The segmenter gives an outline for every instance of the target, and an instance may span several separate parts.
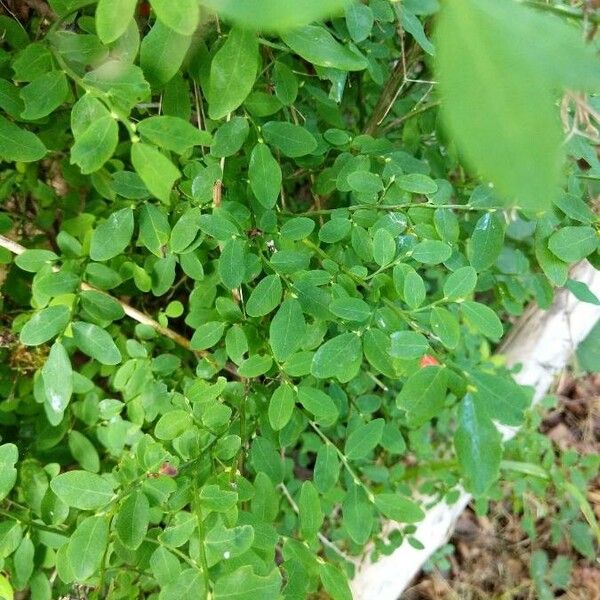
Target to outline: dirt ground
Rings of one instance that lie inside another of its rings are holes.
[[[542,519],[536,523],[537,539],[532,543],[521,527],[519,519],[509,512],[508,505],[495,503],[486,517],[477,517],[470,508],[459,519],[456,530],[450,542],[455,548],[454,554],[447,557],[451,567],[443,572],[438,569],[421,575],[403,595],[401,600],[537,600],[537,593],[528,573],[533,551],[544,550],[552,557],[557,554],[557,547],[550,543],[550,519]],[[600,375],[592,375],[577,379],[566,373],[559,384],[557,392],[559,399],[559,405],[545,417],[540,430],[562,449],[572,449],[581,454],[600,453]],[[569,588],[557,592],[555,597],[564,600],[600,600],[600,559],[588,561],[566,545],[558,549],[574,563]],[[588,499],[600,519],[600,475],[588,490]]]

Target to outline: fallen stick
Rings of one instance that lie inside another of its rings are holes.
[[[523,365],[515,377],[517,382],[534,388],[534,403],[538,402],[550,389],[557,374],[566,367],[580,342],[584,340],[600,318],[600,306],[579,302],[566,288],[557,292],[554,303],[547,312],[531,306],[508,335],[497,353],[505,355],[508,366]],[[420,551],[405,543],[388,556],[382,556],[374,563],[370,558],[372,547],[368,548],[351,584],[354,600],[397,600],[426,562],[450,537],[458,518],[471,500],[470,494],[462,491],[457,502],[451,506],[442,501],[426,511],[425,519],[419,523],[414,535],[425,547]],[[600,271],[596,271],[588,262],[582,262],[572,269],[571,278],[586,283],[594,294],[600,297]],[[518,432],[518,428],[502,428],[505,439],[510,439]],[[394,522],[388,522],[383,529],[384,536],[398,527]]]

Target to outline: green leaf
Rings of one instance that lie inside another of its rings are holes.
[[[444,242],[436,240],[425,240],[418,243],[412,250],[411,257],[418,262],[419,262],[429,265],[435,265],[443,262],[449,259],[452,253],[452,250],[449,245]]]
[[[456,349],[460,340],[460,326],[457,318],[447,309],[439,307],[434,307],[431,312],[430,323],[434,334],[447,349]]]
[[[425,354],[429,348],[429,344],[427,340],[422,334],[411,331],[398,331],[391,334],[391,340],[390,355],[396,358],[408,360],[419,358]]]
[[[473,292],[477,283],[477,272],[473,267],[467,266],[458,269],[449,275],[444,284],[443,289],[445,297],[451,301],[463,300]]]
[[[284,428],[290,420],[292,415],[295,404],[295,394],[293,388],[288,384],[284,383],[277,388],[273,393],[270,400],[268,410],[269,423],[274,430],[278,431]]]
[[[115,530],[120,541],[128,548],[135,551],[142,543],[146,535],[149,523],[150,512],[150,508],[148,500],[145,494],[139,490],[134,490],[126,499],[121,506],[115,518]]]
[[[245,272],[244,253],[245,255],[245,245],[244,241],[238,238],[234,238],[227,241],[224,245],[218,264],[218,271],[223,285],[229,289],[233,289],[239,287],[244,278]]]
[[[365,424],[361,424],[353,430],[348,436],[345,443],[344,453],[348,459],[353,460],[365,458],[371,450],[375,448],[381,439],[385,423],[384,419],[379,418],[371,421]]]
[[[314,469],[313,478],[316,488],[323,494],[327,493],[338,481],[340,469],[340,462],[336,450],[329,444],[325,444],[320,446],[318,451]]]
[[[275,207],[281,188],[282,180],[282,174],[281,169],[278,163],[274,158],[269,148],[264,144],[259,143],[254,148],[251,154],[248,173],[250,185],[253,193],[261,205],[267,209]]]
[[[300,6],[293,0],[246,0],[241,4],[235,0],[201,0],[201,4],[213,10],[225,19],[233,22],[241,27],[259,30],[274,31],[282,31],[299,27],[335,14],[341,11],[348,0],[304,0]]]
[[[249,316],[254,317],[260,317],[269,313],[277,307],[281,301],[282,287],[280,278],[276,275],[269,275],[260,281],[251,294],[246,305],[246,311]]]
[[[302,485],[300,494],[299,505],[300,531],[305,539],[311,539],[315,537],[319,531],[324,521],[324,516],[322,511],[318,493],[313,484],[309,481],[305,481]]]
[[[351,173],[346,178],[349,187],[356,192],[366,194],[379,194],[384,188],[381,179],[377,174],[366,171],[359,170]]]
[[[242,361],[239,366],[238,371],[241,376],[248,378],[255,378],[265,374],[271,368],[273,361],[272,357],[268,355],[262,355],[256,354]]]
[[[188,51],[191,41],[191,36],[177,33],[159,21],[155,21],[150,31],[143,39],[140,49],[140,65],[146,78],[152,87],[161,87],[171,80],[179,70]]]
[[[368,63],[364,57],[336,41],[325,27],[317,25],[308,25],[286,33],[281,36],[284,42],[296,53],[304,59],[317,66],[330,67],[344,71],[359,71],[365,69]]]
[[[535,244],[535,256],[546,277],[555,285],[561,287],[566,283],[568,277],[569,265],[565,262],[561,260],[550,251],[548,247],[548,241],[540,237],[536,237]]]
[[[75,143],[71,149],[71,163],[79,166],[83,174],[90,174],[100,169],[113,155],[116,149],[118,142],[118,126],[115,120],[112,116],[105,116],[93,122],[86,130],[83,134],[76,138]]]
[[[277,121],[269,121],[262,126],[262,132],[267,142],[277,148],[285,155],[292,158],[297,158],[311,153],[317,148],[317,142],[313,135],[304,127],[287,122]]]
[[[352,600],[352,594],[349,586],[347,576],[330,563],[322,562],[324,563],[319,563],[319,575],[322,583],[325,590],[333,600]]]
[[[234,558],[243,554],[250,549],[255,538],[253,526],[247,525],[242,525],[229,529],[224,527],[219,521],[206,535],[205,541],[207,556],[207,560],[209,567],[222,562],[225,558],[227,560]]]
[[[214,588],[214,600],[258,600],[278,600],[281,583],[281,576],[278,569],[275,569],[266,576],[259,576],[254,573],[252,566],[246,564],[231,573],[220,577],[216,580]]]
[[[168,243],[171,231],[167,215],[163,209],[151,204],[144,204],[140,210],[139,219],[139,241],[151,252],[160,258],[164,257],[164,248]]]
[[[390,232],[387,229],[381,228],[375,232],[373,239],[373,257],[376,263],[381,266],[384,266],[392,262],[396,253],[396,243]]]
[[[369,329],[364,333],[363,340],[363,348],[365,356],[370,365],[376,370],[391,378],[396,379],[397,375],[394,365],[390,356],[390,337],[382,331],[378,329]]]
[[[69,93],[69,89],[66,76],[63,71],[52,71],[38,77],[21,89],[20,94],[25,107],[21,115],[22,118],[28,120],[34,120],[42,118],[50,114],[62,104],[66,99]]]
[[[382,493],[375,496],[375,506],[388,518],[394,520],[400,523],[415,523],[421,521],[425,516],[425,514],[420,506],[408,498],[394,493]]]
[[[21,542],[17,550],[13,556],[13,573],[14,577],[13,581],[13,585],[18,589],[24,588],[33,573],[34,565],[34,559],[35,547],[30,537],[25,537]]]
[[[520,206],[535,210],[544,210],[556,196],[561,177],[562,135],[554,98],[555,87],[568,86],[574,75],[585,72],[589,83],[597,81],[597,67],[574,29],[559,20],[514,2],[495,2],[491,0],[461,0],[443,5],[437,23],[437,75],[442,99],[442,116],[449,134],[456,142],[467,163],[483,177],[493,181],[500,195]],[[528,52],[524,55],[515,40],[528,40]],[[507,133],[499,138],[498,130]],[[577,85],[586,77],[578,77]]]
[[[475,371],[470,374],[477,389],[472,392],[473,400],[481,411],[486,414],[489,418],[510,426],[518,426],[522,424],[524,419],[524,412],[530,404],[530,399],[524,388],[518,385],[508,376],[500,376],[486,373],[482,371]]]
[[[339,414],[338,409],[329,395],[322,391],[312,387],[303,385],[298,387],[298,400],[307,411],[314,415],[316,421],[324,426],[329,426],[336,422]]]
[[[46,342],[63,331],[69,322],[70,318],[70,311],[65,305],[54,305],[46,308],[36,313],[24,326],[20,333],[20,340],[24,345],[31,346],[36,346]]]
[[[283,469],[282,458],[277,449],[274,443],[259,435],[253,442],[250,454],[250,458],[254,468],[257,473],[261,472],[267,475],[270,480],[275,484],[281,482],[283,478]]]
[[[473,268],[479,272],[491,267],[496,261],[502,249],[504,242],[504,223],[502,218],[496,213],[490,213],[486,213],[478,220],[470,240],[468,248],[469,259]]]
[[[349,32],[354,42],[358,43],[366,39],[371,32],[374,22],[374,17],[373,10],[369,6],[355,0],[347,6],[345,14],[346,23]]]
[[[177,558],[163,546],[159,546],[153,553],[149,562],[151,571],[160,585],[164,586],[173,581],[176,580],[181,571],[181,567]]]
[[[461,472],[465,480],[466,488],[474,494],[479,495],[483,494],[498,477],[502,453],[501,435],[491,420],[481,409],[472,396],[467,394],[460,405],[458,415],[458,427],[454,436],[454,443]]]
[[[133,19],[135,10],[137,4],[137,0],[99,0],[95,13],[96,31],[98,36],[104,44],[110,44],[122,36],[125,32]]]
[[[372,505],[369,501],[363,489],[357,485],[352,485],[348,490],[346,495],[342,504],[343,525],[351,539],[357,544],[361,546],[365,544],[370,537],[373,526],[373,512]]]
[[[104,507],[113,499],[114,495],[113,491],[114,487],[109,481],[99,475],[82,471],[74,470],[59,475],[51,480],[50,485],[52,490],[63,502],[69,506],[83,510],[96,510]]]
[[[214,140],[211,146],[211,156],[224,157],[232,156],[240,150],[249,134],[250,130],[248,119],[244,117],[238,117],[236,116],[222,124],[216,131],[214,135]]]
[[[48,272],[39,274],[34,281],[34,294],[39,294],[47,297],[51,297],[73,292],[79,284],[80,280],[76,274],[65,270],[58,272]]]
[[[110,334],[105,330],[93,324],[80,321],[72,322],[73,339],[80,350],[92,358],[105,365],[115,365],[121,362],[122,358],[119,350],[115,344]]]
[[[85,471],[96,473],[100,470],[100,461],[98,453],[95,447],[87,437],[78,431],[74,430],[69,432],[68,443],[69,449],[72,455]]]
[[[284,300],[271,322],[269,330],[269,341],[273,354],[277,361],[282,362],[288,359],[294,352],[300,348],[306,329],[306,324],[300,303],[297,299],[291,298]]]
[[[109,94],[119,105],[123,106],[124,110],[128,110],[136,104],[150,97],[150,87],[139,67],[119,60],[108,60],[101,66],[85,75],[83,80],[86,85]]]
[[[272,73],[276,97],[286,106],[293,104],[297,97],[299,86],[297,77],[290,68],[281,61],[277,61],[274,66]]]
[[[53,252],[49,250],[39,249],[27,249],[21,254],[15,257],[14,263],[22,270],[35,273],[42,269],[44,265],[51,264],[58,260],[58,256]]]
[[[480,333],[493,341],[499,341],[504,332],[502,323],[497,315],[492,309],[485,305],[477,302],[470,301],[466,301],[461,304],[461,309],[464,319],[474,328]]]
[[[403,386],[396,399],[397,406],[406,411],[408,423],[412,427],[420,427],[441,412],[445,404],[447,385],[447,372],[445,368],[436,366],[428,366],[419,370],[410,376]]]
[[[311,369],[311,374],[318,379],[323,379],[336,378],[343,383],[347,382],[354,378],[359,372],[362,361],[362,344],[360,338],[354,333],[346,333],[337,336],[327,341],[318,349],[313,358]]]
[[[70,564],[73,574],[78,582],[83,582],[96,572],[100,565],[108,544],[109,522],[109,516],[91,516],[80,522],[69,541],[67,549],[67,558]]]
[[[204,350],[213,346],[220,340],[223,335],[225,327],[225,324],[221,322],[209,322],[200,326],[195,332],[191,340],[191,348],[194,350]]]
[[[174,31],[182,35],[189,36],[193,34],[197,28],[200,14],[198,0],[179,0],[175,4],[171,0],[150,0],[151,5],[156,14],[157,18],[165,25]]]
[[[404,300],[410,308],[415,309],[421,306],[426,296],[426,290],[424,280],[412,267],[406,274],[404,278],[403,291]]]
[[[586,225],[589,225],[593,223],[595,219],[594,213],[588,205],[588,204],[573,194],[565,193],[555,199],[554,204],[567,216]]]
[[[411,173],[397,176],[394,181],[394,182],[400,189],[414,194],[431,195],[438,191],[438,186],[436,182],[426,175],[419,173]]]
[[[340,298],[332,301],[329,306],[331,313],[346,321],[359,322],[365,322],[372,314],[372,309],[366,302],[358,298],[349,298]]]
[[[171,233],[169,244],[173,253],[183,253],[195,240],[200,229],[200,222],[201,212],[199,207],[193,207],[186,210],[174,226]]]
[[[344,218],[333,218],[323,225],[319,231],[318,236],[321,241],[331,244],[336,243],[346,238],[351,231],[352,225],[351,220]]]
[[[131,208],[125,208],[118,211],[111,213],[107,220],[100,224],[93,232],[90,247],[90,257],[96,261],[106,261],[122,253],[130,243],[134,228],[134,223],[133,212]]]
[[[577,281],[569,278],[564,286],[580,301],[596,305],[600,305],[600,299],[592,292],[587,284],[583,282]]]
[[[233,28],[230,32],[226,41],[213,58],[210,69],[210,75],[207,95],[209,104],[209,115],[211,119],[218,120],[232,112],[242,104],[252,89],[256,78],[259,66],[258,40],[255,34],[249,31]]]
[[[41,160],[47,154],[47,149],[38,137],[34,134],[26,130],[22,129],[0,114],[0,157],[7,161],[30,162]]]
[[[168,204],[173,185],[181,176],[181,174],[175,165],[155,147],[142,143],[134,143],[131,148],[131,157],[132,163],[136,171],[150,192],[157,198]]]
[[[568,226],[560,229],[551,236],[548,243],[549,250],[560,259],[566,262],[575,262],[584,258],[593,252],[598,248],[599,238],[594,228],[586,226]]]
[[[17,475],[17,469],[14,467],[18,460],[18,447],[11,443],[7,443],[0,445],[0,500],[4,500],[8,495],[16,483]]]
[[[215,238],[220,241],[226,241],[233,237],[235,237],[239,232],[236,226],[229,220],[216,214],[206,214],[200,216],[198,222],[201,230],[208,235]]]
[[[412,35],[415,40],[424,51],[431,55],[435,55],[435,47],[427,37],[425,33],[423,25],[418,17],[406,10],[402,10],[401,24],[404,30]]]
[[[64,413],[70,401],[73,390],[73,377],[71,363],[67,352],[62,344],[58,341],[53,344],[50,350],[47,361],[41,371],[42,378],[44,386],[45,406],[46,414],[51,425],[55,426],[59,425],[63,418]]]
[[[164,440],[172,440],[184,433],[192,424],[192,418],[190,414],[184,410],[178,409],[169,411],[160,417],[156,424],[154,433],[157,439]]]
[[[154,144],[160,147],[177,153],[182,154],[194,146],[209,146],[212,142],[212,136],[207,132],[199,129],[188,122],[178,117],[172,116],[155,116],[144,119],[137,126],[138,132],[144,137]]]

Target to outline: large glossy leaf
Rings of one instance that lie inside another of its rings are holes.
[[[499,194],[509,202],[533,210],[545,210],[556,196],[561,178],[560,164],[563,157],[561,127],[554,101],[556,87],[561,86],[589,87],[599,84],[597,63],[575,31],[555,17],[542,14],[511,0],[500,2],[493,0],[458,0],[444,3],[437,22],[436,42],[437,74],[442,101],[442,114],[445,126],[468,165],[483,178],[493,181]]]

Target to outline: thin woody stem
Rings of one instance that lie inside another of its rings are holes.
[[[159,322],[122,301],[117,298],[113,298],[119,303],[126,315],[135,321],[148,326],[155,330],[159,334],[169,339],[181,347],[192,352],[198,356],[204,358],[210,354],[206,351],[199,351],[191,349],[190,340],[170,328],[162,326]],[[0,234],[0,247],[4,248],[17,256],[23,254],[27,249],[18,243]],[[79,288],[83,291],[93,291],[101,293],[112,298],[109,294],[82,281]],[[223,368],[234,376],[238,377],[237,370],[232,365],[226,364]],[[58,271],[58,267],[55,267],[54,271]]]

